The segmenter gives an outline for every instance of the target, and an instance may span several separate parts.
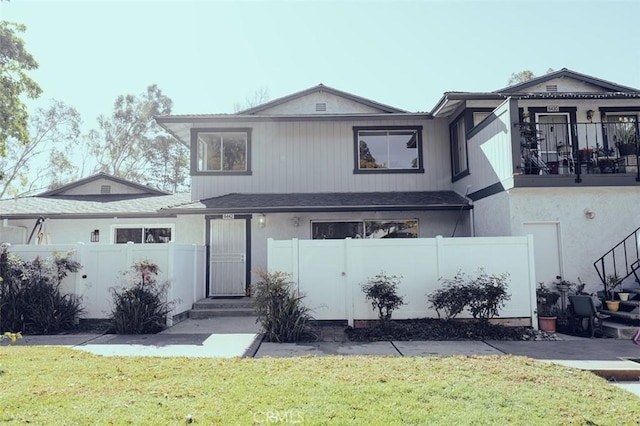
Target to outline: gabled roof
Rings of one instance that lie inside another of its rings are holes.
[[[491,92],[445,92],[441,98],[431,111],[432,116],[446,116],[454,112],[465,100],[491,100],[502,101],[510,97],[519,99],[611,99],[640,98],[640,90],[626,86],[621,85],[563,68],[559,70],[531,80]],[[567,78],[591,85],[602,90],[593,92],[585,91],[574,91],[554,92],[534,91],[528,90],[540,84],[559,78]]]
[[[273,193],[249,194],[233,193],[194,202],[168,209],[169,212],[186,214],[191,213],[249,213],[337,211],[353,212],[358,211],[443,210],[455,210],[472,208],[467,199],[452,191],[423,191],[419,192],[375,192],[353,193]]]
[[[558,78],[569,78],[596,86],[601,88],[607,92],[640,92],[640,90],[601,79],[573,71],[563,67],[561,70],[551,72],[542,76],[534,78],[528,81],[503,88],[495,91],[494,93],[518,93],[527,92],[527,89],[539,84]]]
[[[159,195],[168,195],[168,193],[118,177],[102,172],[96,174],[76,181],[55,189],[44,192],[38,195],[38,197],[46,197],[69,196],[68,192],[71,190],[77,190],[82,187],[99,180],[107,180],[132,189],[136,191],[136,194]],[[80,194],[76,191],[74,191],[76,195],[108,195],[98,192],[92,192]]]
[[[345,92],[332,88],[321,83],[318,85],[305,90],[301,91],[276,99],[254,107],[246,109],[237,113],[239,115],[254,115],[274,107],[309,95],[315,93],[324,92],[356,102],[370,107],[375,108],[387,113],[407,113],[408,111],[397,108]]]

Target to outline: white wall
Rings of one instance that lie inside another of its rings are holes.
[[[395,311],[392,318],[399,319],[429,317],[436,317],[437,313],[428,307],[427,294],[440,287],[439,278],[452,278],[459,271],[463,271],[469,276],[474,276],[481,266],[489,274],[509,273],[508,292],[512,298],[500,312],[501,318],[530,318],[535,326],[535,284],[533,252],[533,239],[525,237],[466,238],[436,238],[381,240],[295,240],[283,241],[269,240],[269,258],[268,271],[273,272],[280,271],[291,274],[292,280],[305,297],[304,302],[312,310],[315,319],[326,320],[346,319],[352,324],[354,319],[377,319],[376,315],[362,293],[361,284],[382,271],[389,275],[403,276],[398,291],[407,304]]]
[[[593,263],[624,238],[640,226],[640,213],[637,207],[640,203],[640,190],[636,187],[597,187],[557,188],[516,188],[510,191],[511,199],[512,235],[523,235],[522,224],[526,222],[559,222],[561,231],[564,279],[576,282],[578,277],[587,284],[587,291],[592,292],[603,289],[595,269]],[[584,209],[592,211],[595,215],[592,220],[586,217]]]
[[[175,305],[172,315],[177,315],[191,309],[193,302],[205,297],[205,250],[203,246],[170,243],[149,245],[130,244],[112,245],[58,244],[49,246],[19,245],[11,245],[9,252],[25,260],[32,260],[37,256],[50,257],[54,251],[64,253],[70,250],[75,251],[73,256],[82,266],[81,271],[69,275],[61,286],[65,291],[82,297],[82,304],[85,309],[84,318],[107,318],[110,314],[112,297],[109,289],[125,284],[123,274],[137,261],[148,259],[159,266],[158,282],[169,281],[168,300],[173,301]]]
[[[200,127],[252,127],[251,176],[223,176],[198,175],[192,177],[192,199],[198,200],[230,193],[273,193],[340,192],[409,191],[450,190],[450,170],[447,120],[432,120],[413,118],[405,119],[333,121],[329,120],[299,121],[220,121],[200,125]],[[425,173],[375,174],[354,174],[354,141],[353,126],[401,126],[406,125],[423,125],[423,156]]]

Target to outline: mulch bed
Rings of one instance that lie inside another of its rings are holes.
[[[347,327],[345,332],[349,340],[363,342],[395,340],[401,341],[424,340],[544,340],[557,340],[554,336],[535,330],[530,327],[516,327],[493,324],[486,321],[472,320],[412,319],[414,320],[392,320],[386,323],[376,322],[371,322],[368,327],[360,328]]]

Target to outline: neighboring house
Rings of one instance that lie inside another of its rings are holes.
[[[189,235],[189,227],[181,227],[181,232],[176,232],[176,227],[180,226],[176,215],[160,210],[190,201],[190,194],[170,194],[103,173],[95,175],[35,196],[12,199],[0,200],[0,241],[15,244],[74,244],[79,242],[97,244],[119,244],[131,241],[135,243],[167,242],[171,241],[189,243],[199,236]]]

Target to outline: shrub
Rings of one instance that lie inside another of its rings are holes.
[[[74,328],[83,310],[80,298],[73,294],[66,294],[61,291],[60,286],[63,279],[71,272],[76,272],[82,267],[79,263],[71,258],[73,252],[68,252],[64,254],[54,253],[53,257],[43,258],[37,257],[32,261],[25,262],[16,256],[8,252],[8,245],[4,243],[0,249],[0,328],[7,330],[33,334],[44,334],[55,333]]]
[[[441,287],[428,295],[428,300],[432,308],[436,309],[439,319],[442,311],[446,320],[452,319],[462,312],[469,302],[468,298],[469,294],[465,280],[464,273],[458,272],[453,279],[446,279],[440,278]]]
[[[173,308],[172,303],[167,301],[168,283],[158,283],[156,278],[159,270],[157,265],[147,260],[143,260],[134,264],[124,275],[131,284],[127,286],[110,289],[113,299],[113,305],[109,320],[112,330],[119,334],[149,334],[156,333],[166,328],[167,316]]]
[[[500,308],[504,307],[505,302],[511,298],[507,291],[508,273],[488,275],[481,267],[475,278],[467,278],[463,271],[458,272],[453,279],[441,279],[442,287],[434,291],[428,295],[428,300],[432,308],[434,308],[440,318],[443,311],[445,319],[453,319],[467,307],[474,319],[488,320],[498,315]]]
[[[264,330],[266,340],[272,342],[293,342],[305,339],[313,339],[317,336],[312,324],[313,318],[309,315],[309,310],[302,302],[304,296],[296,295],[288,274],[279,271],[272,273],[263,271],[258,273],[260,280],[254,284],[253,293],[255,297],[255,311]]]
[[[374,277],[369,279],[366,283],[362,284],[362,289],[365,294],[366,299],[370,301],[373,309],[378,311],[379,320],[385,321],[390,320],[394,310],[404,304],[402,297],[397,294],[397,290],[401,277],[385,275],[384,271]]]
[[[473,318],[487,320],[493,318],[498,315],[499,310],[504,306],[506,301],[510,299],[510,295],[506,292],[509,274],[505,273],[488,275],[481,267],[475,279],[471,279],[468,283],[469,299],[468,306]]]

